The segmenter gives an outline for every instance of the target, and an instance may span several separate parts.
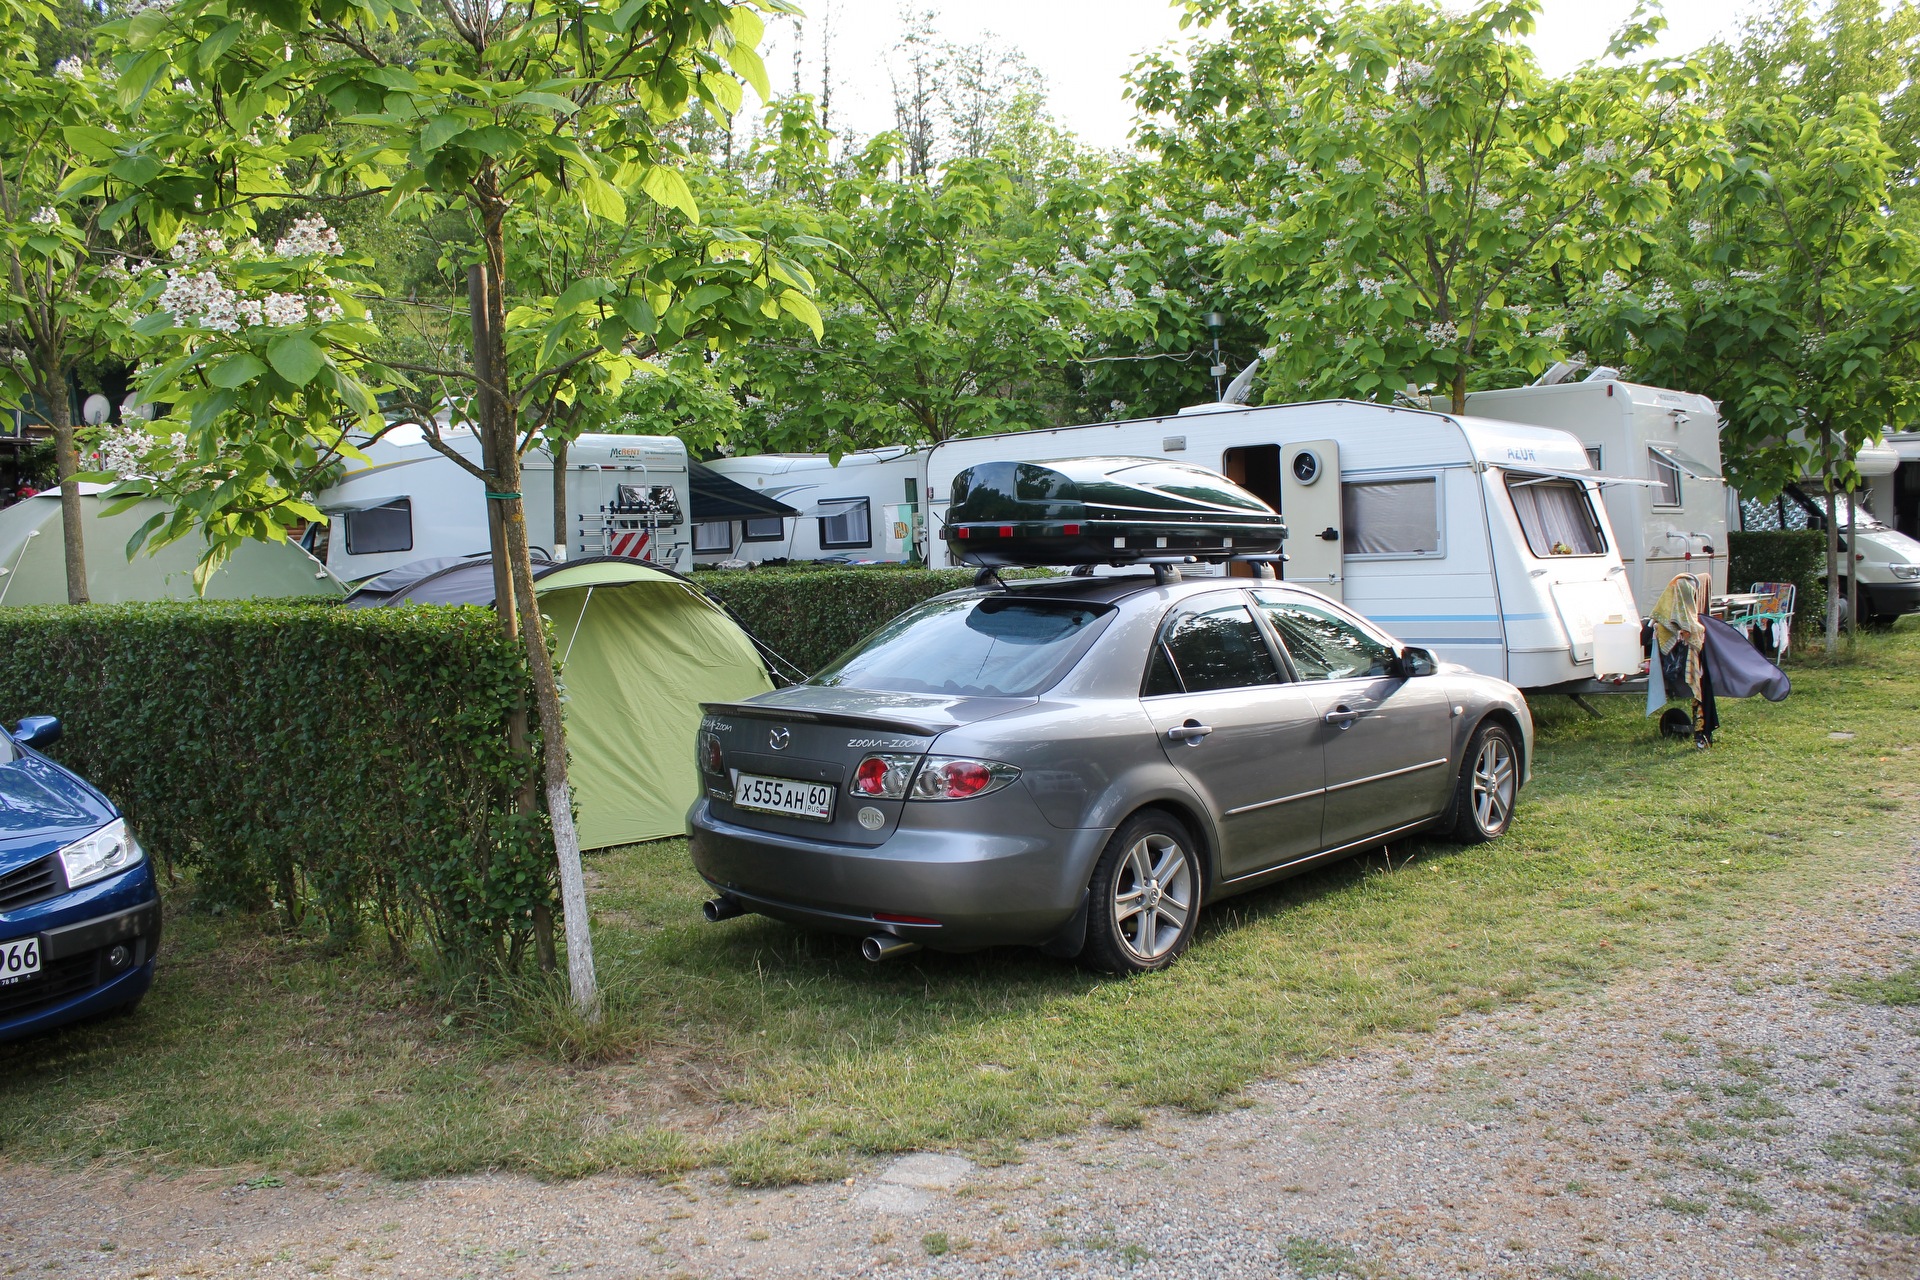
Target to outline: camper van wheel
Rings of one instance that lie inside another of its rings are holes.
[[[1510,729],[1492,721],[1481,724],[1468,744],[1452,804],[1451,837],[1468,845],[1492,840],[1504,834],[1511,822],[1519,788],[1519,752]]]

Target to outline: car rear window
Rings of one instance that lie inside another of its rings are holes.
[[[1033,696],[1059,681],[1087,649],[1113,606],[1054,600],[1025,600],[999,595],[930,601],[890,621],[808,683],[891,691],[969,696]]]

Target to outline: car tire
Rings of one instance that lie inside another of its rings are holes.
[[[1147,811],[1133,815],[1114,832],[1099,860],[1090,883],[1086,946],[1080,955],[1085,962],[1104,971],[1124,975],[1151,972],[1167,967],[1187,948],[1193,935],[1202,898],[1204,881],[1195,842],[1185,825],[1166,813]]]
[[[1465,844],[1485,843],[1503,835],[1511,823],[1519,791],[1519,752],[1511,730],[1496,721],[1483,722],[1470,739],[1452,801],[1450,831],[1451,838]]]

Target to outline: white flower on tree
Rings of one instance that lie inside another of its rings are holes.
[[[50,227],[59,225],[61,221],[59,213],[50,206],[43,206],[30,216],[30,221],[36,225]]]
[[[336,232],[319,216],[297,219],[291,229],[276,242],[274,252],[276,257],[338,256],[342,251],[341,243]]]

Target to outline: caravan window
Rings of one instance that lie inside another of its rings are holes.
[[[1604,554],[1607,545],[1585,487],[1573,481],[1509,474],[1506,479],[1510,497],[1531,551],[1537,557]]]
[[[348,555],[365,555],[412,550],[413,542],[410,499],[399,499],[377,507],[347,513],[345,517],[346,550]]]
[[[1660,482],[1660,486],[1652,491],[1653,506],[1676,507],[1682,505],[1681,475],[1679,467],[1671,460],[1655,449],[1649,449],[1650,477]]]
[[[1437,478],[1421,477],[1347,483],[1341,487],[1346,554],[1357,556],[1399,556],[1438,555],[1441,542]]]
[[[823,499],[821,506],[830,513],[820,517],[820,544],[823,549],[867,548],[871,546],[869,500],[865,498],[853,499]]]
[[[732,532],[732,521],[698,522],[693,527],[693,550],[697,553],[731,551],[733,547]]]
[[[778,516],[750,518],[744,521],[743,540],[748,542],[779,541],[786,537],[784,518]]]

